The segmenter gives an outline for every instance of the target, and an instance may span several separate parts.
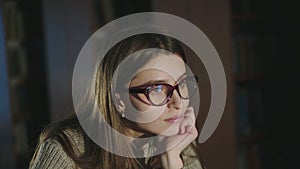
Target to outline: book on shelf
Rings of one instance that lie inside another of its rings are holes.
[[[15,150],[17,154],[24,154],[28,153],[29,148],[28,144],[28,140],[27,135],[26,125],[24,121],[16,121],[14,124],[14,130]]]
[[[233,13],[237,13],[243,15],[248,15],[254,13],[255,7],[255,1],[239,0],[233,0],[231,1],[232,3],[232,9]]]
[[[27,60],[25,52],[23,48],[19,48],[21,49],[8,49],[6,50],[8,63],[9,75],[10,79],[12,79],[15,77],[23,76],[27,76],[28,72],[27,64]]]
[[[249,115],[250,113],[249,119],[251,124],[251,128],[252,132],[261,132],[264,126],[264,117],[263,100],[263,96],[261,91],[257,89],[249,89],[248,95],[249,99]]]
[[[238,136],[243,136],[251,134],[249,133],[254,133],[261,132],[263,128],[263,111],[262,94],[260,90],[256,89],[255,89],[238,88],[237,91],[236,95],[237,103],[237,132]]]
[[[249,34],[235,34],[233,37],[233,44],[234,66],[234,70],[236,75],[241,76],[249,76],[257,74],[267,74],[278,71],[278,65],[280,65],[281,60],[279,60],[280,56],[285,52],[282,50],[278,40],[274,39],[277,38],[272,33],[260,34]]]
[[[236,98],[237,100],[237,132],[238,136],[245,135],[251,132],[251,127],[249,119],[249,104],[247,90],[242,89],[238,89]]]
[[[27,78],[28,76],[28,67],[26,51],[25,45],[23,41],[24,39],[23,12],[20,7],[20,3],[17,1],[10,1],[3,1],[2,6],[3,4],[3,16],[5,37],[6,57],[8,68],[8,78],[10,87],[9,87],[11,110],[13,125],[14,147],[16,156],[22,158],[24,154],[28,153],[29,151],[28,136],[26,122],[26,117],[28,113],[29,109],[29,98]]]
[[[237,164],[237,168],[240,169],[249,169],[249,165],[248,162],[249,164],[246,154],[246,147],[242,146],[244,147],[240,147],[238,150]]]
[[[261,161],[262,153],[262,145],[258,144],[250,144],[252,145],[245,146],[241,146],[238,151],[238,169],[261,169],[262,167]]]
[[[3,15],[5,23],[5,28],[6,38],[9,39],[21,39],[24,37],[23,20],[23,16],[18,6],[18,2],[14,1],[4,1],[3,6]]]
[[[235,71],[236,75],[251,75],[259,73],[263,72],[262,71],[262,67],[264,66],[260,65],[263,63],[261,55],[260,44],[260,38],[254,35],[240,35],[238,36],[234,36],[233,41],[233,47],[235,63]]]
[[[6,55],[8,66],[8,70],[10,89],[11,100],[12,108],[11,108],[14,118],[19,118],[19,116],[25,116],[23,115],[28,109],[28,98],[27,100],[28,94],[28,89],[26,81],[28,75],[27,58],[25,50],[25,47],[23,43],[24,34],[23,19],[23,13],[20,7],[19,2],[15,1],[3,1],[3,19],[5,23],[4,32],[5,32],[6,48]]]

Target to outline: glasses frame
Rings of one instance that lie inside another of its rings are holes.
[[[148,101],[149,101],[151,105],[156,106],[161,106],[167,104],[171,99],[173,95],[175,89],[182,100],[183,99],[186,100],[191,98],[194,95],[195,91],[187,98],[183,97],[182,96],[179,90],[179,85],[182,81],[187,79],[192,78],[196,80],[197,87],[198,89],[198,77],[196,76],[187,76],[180,80],[181,81],[176,82],[174,86],[170,84],[164,83],[144,84],[146,85],[144,85],[135,87],[130,87],[129,89],[129,93],[141,93],[145,95]],[[154,85],[165,85],[169,89],[167,95],[166,99],[160,104],[154,104],[151,100],[149,94],[152,90],[151,89],[152,86],[156,86]]]

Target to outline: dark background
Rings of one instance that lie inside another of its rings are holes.
[[[119,0],[60,0],[0,0],[0,125],[0,168],[13,169],[27,168],[38,140],[38,136],[44,126],[53,121],[57,121],[73,111],[71,92],[72,73],[76,58],[85,41],[99,28],[110,21],[125,15],[139,12],[158,11],[173,14],[184,18],[198,26],[208,37],[216,48],[224,65],[228,86],[228,96],[224,115],[214,135],[206,142],[201,145],[199,150],[203,155],[203,159],[209,169],[227,168],[270,169],[295,168],[300,158],[298,133],[299,93],[299,87],[298,63],[296,59],[299,55],[299,38],[300,2],[295,0],[286,1],[282,0],[267,1],[249,0],[201,1],[191,0],[184,1],[132,0],[123,1]],[[238,135],[239,107],[241,103],[236,97],[240,88],[248,90],[254,89],[262,94],[263,120],[263,125],[255,132],[244,137]],[[236,37],[245,36],[250,37],[263,37],[264,41],[255,42],[255,49],[247,49],[246,53],[255,51],[255,63],[245,62],[236,62],[236,50],[245,49],[235,43]],[[209,110],[209,97],[204,97],[201,93],[202,105],[201,111]],[[244,65],[258,71],[241,73],[236,70],[237,63],[241,69]],[[206,117],[205,113],[200,117],[198,127],[202,127]],[[9,9],[13,9],[17,17],[12,17]],[[204,89],[200,89],[206,96],[210,94]],[[197,60],[193,65],[197,71]],[[203,79],[205,88],[208,80]],[[18,57],[22,57],[26,60],[20,61]],[[18,22],[14,18],[22,18]]]

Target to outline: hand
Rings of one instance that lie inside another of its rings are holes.
[[[184,118],[180,125],[179,132],[179,134],[185,134],[186,132],[190,132],[192,128],[195,124],[195,117],[194,110],[192,106],[191,106],[189,107],[188,107],[184,115]]]
[[[180,153],[198,136],[198,132],[195,126],[195,117],[193,107],[188,107],[186,113],[184,114],[184,118],[181,123],[179,127],[179,134],[168,137],[165,137],[160,140],[162,141],[165,148],[166,152],[160,155],[161,164],[164,169],[172,169],[181,168],[183,167],[183,163],[180,157]]]

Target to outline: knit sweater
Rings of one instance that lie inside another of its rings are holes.
[[[35,157],[32,160],[31,168],[29,169],[73,169],[75,168],[75,164],[73,160],[67,155],[62,146],[58,141],[53,138],[50,138],[46,140],[41,144],[40,145],[36,151]],[[84,152],[84,144],[83,137],[79,133],[74,130],[69,129],[63,132],[67,135],[76,155],[79,155]],[[202,169],[200,161],[193,158],[190,158],[190,156],[195,156],[196,154],[193,149],[188,146],[183,152],[181,155],[184,165],[183,169]]]

